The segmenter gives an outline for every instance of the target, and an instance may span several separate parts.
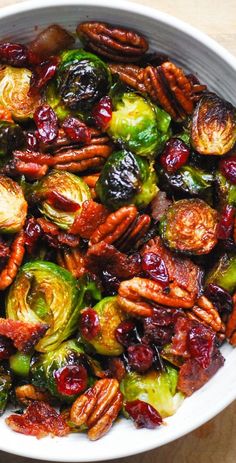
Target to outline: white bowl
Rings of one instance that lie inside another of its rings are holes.
[[[6,37],[18,42],[28,42],[35,33],[35,29],[40,29],[55,22],[73,31],[78,23],[87,20],[102,20],[136,29],[146,35],[149,40],[152,49],[156,49],[166,53],[187,70],[198,75],[203,83],[207,83],[209,87],[236,105],[235,81],[236,59],[228,52],[214,41],[199,31],[175,18],[156,10],[132,3],[115,0],[81,0],[34,1],[15,5],[0,10],[0,27],[1,39]],[[175,440],[206,422],[222,410],[236,398],[236,351],[226,344],[222,350],[226,360],[224,367],[202,388],[186,400],[175,415],[166,420],[167,425],[155,430],[136,430],[130,421],[124,420],[117,422],[106,436],[97,442],[90,442],[85,435],[74,434],[64,438],[46,438],[40,440],[12,432],[4,423],[4,419],[0,419],[0,449],[12,453],[28,457],[44,460],[72,462],[101,461],[132,455],[149,450]]]

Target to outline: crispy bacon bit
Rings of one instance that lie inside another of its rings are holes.
[[[74,248],[78,246],[80,241],[79,237],[78,237],[66,232],[62,232],[57,225],[54,224],[48,220],[44,218],[38,218],[37,221],[41,228],[43,233],[43,237],[51,247],[58,249],[64,248],[65,246],[67,247]]]
[[[56,24],[52,24],[45,29],[41,31],[31,43],[30,46],[30,51],[31,53],[39,55],[40,58],[43,59],[50,57],[51,55],[55,55],[66,49],[71,47],[74,43],[74,39],[73,35],[60,26]]]
[[[102,205],[97,203],[92,200],[84,202],[81,209],[81,213],[76,217],[70,229],[70,233],[75,234],[79,234],[82,238],[89,239],[99,225],[101,225],[106,219],[109,214],[108,210]]]
[[[0,335],[6,336],[12,340],[14,345],[18,350],[26,353],[31,350],[34,346],[44,335],[48,328],[48,325],[40,323],[32,323],[15,320],[10,319],[0,318]]]
[[[48,203],[57,209],[68,212],[76,212],[79,208],[80,210],[80,205],[74,201],[65,197],[58,192],[54,190],[50,191],[46,198]]]
[[[85,259],[83,254],[80,250],[76,248],[60,250],[57,253],[57,264],[71,272],[75,278],[78,278],[85,274],[86,270],[85,265]]]
[[[23,415],[19,415],[15,414],[9,416],[6,420],[7,425],[13,430],[22,434],[34,436],[40,438],[50,435],[61,437],[66,435],[69,433],[70,429],[63,419],[61,415],[56,412],[56,410],[46,403],[41,401],[35,401],[30,404]]]
[[[172,339],[171,350],[174,355],[178,355],[183,357],[185,358],[189,358],[190,356],[189,354],[187,342],[188,338],[188,334],[192,326],[192,321],[185,317],[179,317],[175,325],[175,334]]]

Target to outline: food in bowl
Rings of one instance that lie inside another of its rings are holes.
[[[39,437],[50,434],[60,436],[73,432],[87,432],[89,439],[97,440],[107,433],[119,414],[132,419],[137,427],[155,428],[176,411],[184,399],[204,385],[225,363],[219,348],[224,341],[236,344],[235,299],[235,157],[236,127],[234,106],[211,92],[193,75],[187,75],[165,55],[159,53],[149,54],[147,40],[137,32],[98,22],[78,24],[77,34],[84,48],[74,43],[74,37],[58,25],[50,25],[27,46],[13,43],[0,43],[1,164],[0,187],[0,287],[5,314],[0,320],[0,409],[2,414],[8,403],[27,408],[7,417],[6,422],[14,431]]]

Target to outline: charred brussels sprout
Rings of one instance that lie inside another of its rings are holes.
[[[24,224],[26,218],[27,210],[27,203],[25,200],[22,189],[16,182],[9,178],[2,175],[0,175],[0,232],[5,233],[13,233],[17,232],[21,230]]]
[[[32,322],[39,322],[47,324],[49,327],[45,335],[36,346],[36,350],[40,352],[46,352],[51,351],[57,348],[59,344],[73,334],[77,326],[80,310],[83,306],[83,300],[86,287],[77,289],[77,282],[70,272],[53,263],[41,261],[35,261],[24,265],[19,271],[16,279],[11,287],[7,298],[6,309],[6,317],[16,320]]]
[[[31,199],[37,202],[40,212],[61,228],[68,230],[73,223],[75,216],[80,213],[80,207],[84,201],[89,200],[91,196],[89,188],[83,180],[75,175],[68,172],[53,170],[39,182],[35,186],[31,195]]]
[[[203,201],[199,199],[178,200],[168,209],[166,214],[161,222],[161,235],[165,243],[170,249],[188,254],[195,254],[197,255],[209,253],[215,245],[217,241],[217,229],[218,215],[216,211]]]
[[[183,401],[184,396],[181,392],[177,392],[176,390],[178,378],[178,374],[177,370],[169,366],[166,367],[166,372],[151,371],[142,375],[135,372],[127,373],[124,379],[122,380],[120,388],[124,396],[125,401],[130,402],[138,399],[148,403],[156,409],[163,418],[174,414]]]
[[[98,57],[81,49],[64,51],[61,55],[61,59],[57,74],[57,83],[58,91],[64,104],[71,110],[89,110],[98,100],[109,92],[111,81],[110,72],[107,65]]]
[[[193,114],[191,133],[191,143],[194,149],[199,153],[205,155],[223,155],[229,151],[234,145],[236,141],[236,110],[230,103],[222,99],[218,96],[212,93],[208,93],[202,97],[197,105]]]
[[[5,156],[9,153],[10,153],[14,150],[21,147],[24,143],[24,134],[22,128],[17,124],[5,121],[0,121],[0,158]]]
[[[11,112],[13,118],[17,120],[24,120],[32,117],[36,109],[40,104],[40,97],[37,95],[32,95],[29,93],[30,87],[30,80],[32,75],[31,71],[25,68],[16,68],[9,66],[7,66],[0,69],[0,103],[5,107]]]
[[[141,96],[135,93],[127,92],[122,95],[118,101],[113,102],[115,108],[112,114],[112,118],[108,126],[108,132],[115,142],[120,142],[129,150],[135,154],[142,156],[154,156],[160,149],[170,136],[169,130],[170,120],[170,116],[164,111],[158,108]]]
[[[232,294],[236,289],[236,257],[234,256],[230,257],[225,254],[221,258],[209,274],[206,280],[206,285],[211,283],[221,287],[226,290]]]
[[[124,319],[124,315],[117,303],[117,297],[107,297],[103,299],[92,308],[97,313],[99,321],[99,332],[93,339],[89,340],[89,345],[93,347],[98,354],[111,356],[115,356],[120,355],[123,351],[123,347],[117,341],[115,335],[115,331],[118,326]]]
[[[103,168],[98,181],[96,184],[96,191],[102,203],[111,208],[115,209],[128,204],[134,204],[140,207],[146,207],[156,195],[158,190],[156,183],[157,179],[154,169],[148,162],[148,161],[125,150],[122,150],[111,155]]]
[[[86,359],[83,348],[76,340],[70,340],[61,344],[57,349],[45,354],[41,354],[32,366],[31,369],[32,384],[40,388],[45,388],[50,392],[52,396],[57,398],[65,402],[73,402],[80,392],[84,391],[88,384],[88,376],[86,366]],[[77,378],[77,381],[74,377],[74,374]],[[74,385],[71,383],[75,381]]]
[[[9,372],[7,372],[1,365],[0,368],[0,416],[3,414],[6,408],[9,396],[9,393],[11,389],[12,384],[11,382],[11,378]]]
[[[219,202],[222,207],[227,204],[231,205],[235,207],[236,207],[236,185],[231,184],[219,171],[215,175],[215,179],[217,194]]]

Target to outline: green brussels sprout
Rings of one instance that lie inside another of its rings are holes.
[[[202,96],[195,109],[192,117],[191,138],[191,143],[194,149],[199,153],[203,155],[216,155],[220,156],[225,154],[232,149],[236,141],[236,109],[228,102],[222,99],[214,93],[207,93]]]
[[[216,172],[215,177],[215,179],[217,194],[220,206],[222,207],[228,204],[233,206],[236,207],[236,185],[230,183],[220,172]]]
[[[153,157],[160,149],[170,136],[169,128],[171,119],[167,113],[154,105],[143,97],[135,93],[127,92],[122,95],[120,99],[113,103],[115,108],[112,114],[112,118],[108,126],[107,131],[114,141],[122,143],[126,148],[135,154],[142,156],[146,156]]]
[[[79,312],[83,305],[84,296],[87,289],[85,286],[78,289],[76,280],[71,273],[55,264],[50,262],[38,261],[28,263],[21,267],[15,280],[11,287],[7,298],[6,307],[6,317],[16,320],[32,322],[39,322],[47,324],[49,327],[44,336],[36,346],[36,350],[40,352],[48,352],[57,348],[59,344],[73,334],[76,330],[79,316]]]
[[[205,200],[211,204],[213,199],[213,182],[214,178],[212,174],[207,173],[203,170],[197,167],[191,165],[185,165],[180,168],[177,172],[173,173],[169,173],[165,171],[162,167],[158,167],[158,176],[160,188],[172,194],[173,192],[181,197],[184,196],[196,196],[201,198]]]
[[[236,289],[236,257],[234,256],[230,257],[226,254],[221,257],[217,263],[207,276],[206,281],[206,285],[211,283],[219,286],[223,288],[232,294]]]
[[[0,158],[1,158],[12,152],[14,150],[21,147],[24,143],[25,139],[23,131],[21,127],[17,124],[11,122],[5,121],[0,121]]]
[[[12,384],[10,374],[2,367],[4,366],[0,366],[0,416],[3,414],[6,408]]]
[[[32,94],[29,92],[30,88],[30,82],[32,73],[29,69],[23,68],[18,68],[9,66],[5,66],[0,68],[0,102],[5,108],[11,112],[13,119],[23,121],[33,117],[34,112],[41,102],[39,94]]]
[[[72,110],[80,110],[83,112],[88,110],[100,99],[109,92],[111,81],[110,71],[107,65],[99,58],[97,56],[82,49],[75,49],[71,50],[68,50],[62,53],[60,62],[57,73],[57,86],[58,92],[65,106]]]
[[[182,252],[186,254],[194,254],[199,255],[209,253],[217,243],[217,232],[218,216],[217,211],[211,208],[210,206],[200,199],[183,199],[176,202],[171,206],[168,209],[160,224],[160,230],[162,238],[167,246],[172,250]]]
[[[63,367],[75,365],[84,365],[86,362],[86,358],[83,347],[74,339],[63,342],[57,349],[39,356],[31,367],[31,372],[32,384],[40,388],[45,388],[50,392],[52,396],[57,398],[65,402],[73,402],[79,394],[67,394],[65,388],[65,392],[61,390],[57,380],[57,372],[61,370]],[[87,381],[85,378],[85,386],[87,386]]]
[[[68,230],[73,223],[75,218],[80,212],[80,207],[84,201],[89,200],[91,196],[89,188],[83,180],[75,175],[65,171],[52,170],[47,176],[43,177],[41,181],[37,182],[30,193],[31,200],[36,202],[41,213],[62,229]]]
[[[47,103],[49,104],[56,114],[59,120],[62,121],[68,116],[71,114],[71,111],[67,108],[66,107],[57,91],[56,82],[52,80],[47,86],[45,94],[45,98]]]
[[[102,170],[99,178],[96,184],[96,191],[102,203],[111,208],[116,209],[124,205],[130,204],[134,204],[141,208],[147,206],[157,194],[158,189],[156,184],[157,178],[154,170],[147,160],[133,154],[125,150],[112,153]]]
[[[99,318],[100,327],[100,331],[93,339],[89,341],[88,345],[92,346],[96,353],[103,355],[114,356],[120,355],[123,351],[122,345],[117,342],[115,335],[115,331],[119,324],[124,320],[125,316],[121,309],[119,307],[116,297],[105,297],[92,308],[97,314]]]
[[[26,377],[29,375],[31,359],[32,354],[27,354],[18,351],[10,357],[9,362],[10,367],[13,374],[17,376]]]
[[[24,197],[22,189],[16,182],[9,178],[3,175],[0,175],[0,233],[16,233],[22,229],[26,218],[27,212],[27,203]]]
[[[176,392],[178,377],[178,371],[174,368],[168,365],[165,372],[161,372],[153,370],[141,375],[135,372],[128,372],[120,384],[120,389],[124,396],[124,400],[128,402],[136,400],[141,400],[150,404],[156,409],[163,418],[169,416],[173,415],[182,403],[184,399],[184,395],[180,392]]]

